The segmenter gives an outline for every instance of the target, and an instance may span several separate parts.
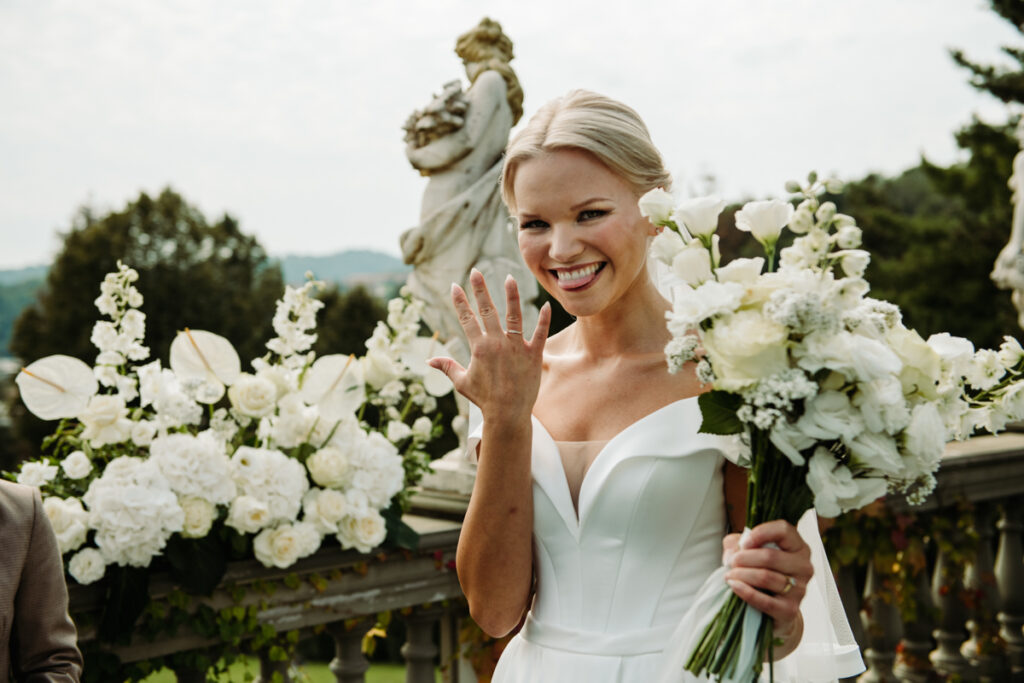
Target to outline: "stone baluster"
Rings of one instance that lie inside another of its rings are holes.
[[[436,679],[435,671],[436,667],[435,659],[440,652],[434,641],[434,627],[444,613],[444,608],[440,606],[414,608],[403,617],[407,631],[407,639],[400,651],[406,661],[406,683],[435,683]]]
[[[291,661],[287,659],[283,661],[278,661],[272,660],[268,650],[261,650],[258,657],[260,664],[260,674],[254,683],[294,683],[289,673],[291,665]]]
[[[364,683],[366,671],[371,667],[362,650],[362,642],[365,635],[376,623],[375,618],[362,618],[364,619],[349,622],[341,621],[328,625],[327,630],[335,642],[335,656],[329,665],[329,669],[335,675],[337,683]]]
[[[961,580],[952,567],[946,554],[940,547],[937,555],[932,583],[932,600],[939,611],[939,621],[933,635],[937,643],[937,648],[930,653],[929,657],[937,672],[948,677],[956,676],[963,677],[971,672],[971,667],[959,650],[964,638],[964,628],[965,610],[959,595],[962,588]]]
[[[900,681],[911,683],[929,683],[934,680],[934,673],[928,657],[932,647],[932,631],[934,627],[934,608],[931,597],[930,576],[926,568],[922,568],[917,574],[914,585],[913,598],[916,608],[912,619],[903,622],[903,637],[900,644],[900,653],[894,671]]]
[[[880,572],[873,561],[868,566],[864,597],[864,605],[861,615],[865,633],[865,643],[864,658],[868,670],[857,680],[872,683],[892,683],[897,680],[893,672],[895,649],[900,639],[901,624],[898,607],[890,601],[886,601],[880,594],[883,582]]]
[[[1014,676],[1024,676],[1024,592],[1024,548],[1022,548],[1022,532],[1024,532],[1024,500],[1016,497],[1003,502],[1001,518],[998,523],[1000,534],[995,564],[995,573],[1000,595],[1000,608],[998,619],[1000,626],[1000,635],[1007,644],[1009,660]]]
[[[975,515],[975,528],[978,538],[977,553],[966,569],[964,580],[965,586],[975,597],[967,625],[970,636],[962,645],[961,652],[983,680],[1002,681],[1008,677],[1009,671],[1006,656],[1005,645],[999,637],[996,616],[998,601],[998,590],[995,577],[992,549],[995,522],[993,506],[989,505],[978,505]]]

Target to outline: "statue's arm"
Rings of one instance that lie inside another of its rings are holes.
[[[416,147],[411,144],[407,145],[406,150],[407,157],[413,167],[423,171],[434,171],[442,169],[464,158],[472,149],[472,145],[468,143],[468,137],[465,126],[422,147]]]

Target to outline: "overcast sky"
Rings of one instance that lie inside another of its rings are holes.
[[[515,67],[524,89],[526,117],[546,101],[574,87],[590,88],[624,100],[644,115],[683,195],[701,193],[704,175],[714,175],[719,193],[730,199],[778,194],[786,180],[813,169],[855,179],[870,171],[895,172],[916,164],[921,154],[943,164],[959,159],[951,134],[974,113],[989,121],[1006,118],[1002,104],[969,88],[966,73],[954,66],[947,50],[957,45],[979,61],[999,60],[998,45],[1019,43],[1019,35],[981,0],[668,0],[612,3],[601,0],[432,1],[390,0],[0,0],[0,269],[50,262],[77,207],[87,202],[101,211],[121,208],[141,191],[156,193],[169,185],[212,219],[229,212],[274,255],[329,253],[348,248],[372,248],[398,255],[398,234],[417,221],[423,181],[404,159],[401,125],[447,81],[464,75],[453,50],[455,38],[486,15],[500,21],[515,44]]]

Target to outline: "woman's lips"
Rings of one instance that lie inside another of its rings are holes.
[[[564,290],[578,290],[588,286],[598,277],[605,264],[603,263],[592,263],[573,268],[565,268],[555,269],[551,271],[556,277],[559,287]]]

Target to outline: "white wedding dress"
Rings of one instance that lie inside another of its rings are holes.
[[[690,606],[705,581],[722,581],[720,569],[726,521],[721,467],[732,440],[698,433],[700,411],[696,399],[684,399],[663,407],[625,428],[601,449],[582,481],[576,515],[557,445],[538,420],[533,420],[533,488],[535,597],[522,631],[511,640],[496,668],[493,683],[596,683],[700,680],[681,670],[687,653],[681,650],[679,634],[696,616]],[[802,605],[806,629],[799,649],[775,665],[775,681],[829,681],[863,671],[863,664],[847,623],[821,547],[813,514],[806,515],[799,528],[816,554],[816,572]],[[475,455],[482,429],[479,410],[470,411],[469,453]]]

